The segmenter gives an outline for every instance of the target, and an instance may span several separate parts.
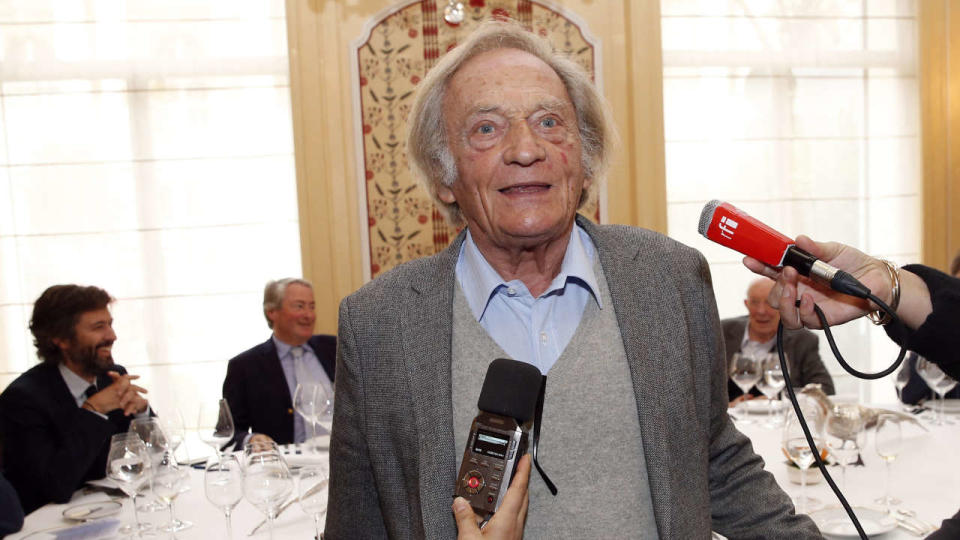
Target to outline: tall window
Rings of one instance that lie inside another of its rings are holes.
[[[665,122],[669,235],[703,251],[710,262],[721,318],[746,314],[742,301],[748,284],[754,276],[743,267],[738,254],[704,240],[696,231],[700,210],[709,199],[724,199],[789,235],[805,233],[816,239],[841,241],[900,263],[915,262],[920,258],[919,137],[915,2],[906,0],[771,1],[767,0],[662,0]],[[882,331],[863,320],[834,329],[845,358],[858,368],[872,371],[891,362],[897,353]],[[893,399],[890,382],[862,383],[846,375],[835,361],[821,333],[821,355],[836,380],[839,393],[859,393],[865,400]]]
[[[0,276],[0,389],[38,361],[27,328],[33,302],[46,287],[59,283],[93,284],[104,288],[118,300],[113,307],[117,335],[114,359],[140,376],[158,410],[181,406],[188,425],[195,423],[197,402],[218,398],[227,359],[270,335],[261,311],[262,288],[267,279],[301,274],[284,9],[282,0],[192,0],[188,2],[158,2],[150,0],[13,0],[0,7]]]

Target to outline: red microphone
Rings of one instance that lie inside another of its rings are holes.
[[[809,253],[797,247],[794,240],[773,229],[730,204],[719,200],[713,200],[705,205],[700,217],[698,231],[707,239],[740,252],[773,267],[793,266],[802,275],[823,283],[840,292],[863,298],[870,294],[870,290],[849,274],[821,261]]]

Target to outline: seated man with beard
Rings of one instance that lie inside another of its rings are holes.
[[[108,307],[112,299],[106,291],[93,286],[57,285],[47,289],[35,303],[30,325],[38,355],[43,361],[19,376],[0,395],[0,437],[4,441],[3,460],[8,479],[19,495],[24,511],[28,513],[50,502],[65,503],[86,480],[103,478],[111,435],[128,430],[131,415],[149,414],[147,401],[140,395],[147,390],[131,383],[139,376],[127,374],[124,368],[113,363],[111,351],[116,335],[112,328],[113,320]]]

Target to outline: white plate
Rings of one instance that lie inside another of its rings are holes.
[[[825,537],[832,538],[860,538],[855,527],[843,508],[837,507],[831,507],[809,513],[809,515],[816,523]],[[861,507],[853,507],[854,511],[867,536],[871,537],[889,532],[896,528],[897,524],[895,520],[882,511]]]
[[[121,503],[110,500],[105,500],[75,505],[70,507],[62,512],[63,517],[69,520],[78,521],[90,521],[117,514],[121,511],[122,507]]]
[[[755,414],[768,414],[770,408],[769,401],[765,398],[755,398],[744,402],[745,408],[748,413]],[[782,411],[784,406],[784,402],[776,399],[773,403],[773,411],[775,414]]]

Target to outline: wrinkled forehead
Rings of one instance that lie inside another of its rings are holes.
[[[480,53],[465,61],[448,81],[445,101],[467,101],[474,102],[477,108],[492,107],[493,103],[483,103],[485,96],[494,96],[504,88],[525,89],[532,94],[542,95],[541,101],[550,102],[551,107],[559,109],[573,106],[565,84],[553,68],[543,60],[528,52],[512,48],[499,48]]]
[[[755,281],[748,287],[747,294],[747,299],[760,299],[765,300],[773,287],[774,283],[772,280],[765,279]]]

